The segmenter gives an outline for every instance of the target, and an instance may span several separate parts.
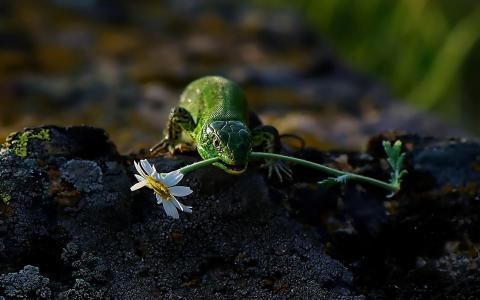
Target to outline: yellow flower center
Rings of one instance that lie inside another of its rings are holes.
[[[151,176],[147,176],[146,179],[147,183],[150,188],[154,190],[154,192],[162,197],[162,199],[166,200],[170,200],[172,197],[168,188],[166,185]]]

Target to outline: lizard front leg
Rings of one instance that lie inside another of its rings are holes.
[[[258,151],[272,153],[281,153],[282,145],[280,140],[280,136],[278,132],[274,127],[266,125],[262,125],[254,128],[252,133],[253,147],[252,147],[254,151]],[[283,182],[283,175],[291,179],[292,177],[292,172],[290,168],[282,161],[268,159],[262,167],[268,168],[268,177],[270,178],[274,171],[280,182]]]
[[[164,133],[164,138],[150,149],[151,155],[156,155],[168,152],[168,153],[173,154],[178,150],[181,152],[184,151],[195,150],[195,145],[185,143],[182,139],[182,132],[192,132],[195,127],[195,123],[190,113],[185,109],[181,107],[175,107],[171,112],[168,119],[167,126]]]

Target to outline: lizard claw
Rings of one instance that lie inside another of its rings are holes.
[[[191,144],[181,143],[176,143],[173,141],[169,139],[165,138],[151,148],[150,147],[150,151],[152,155],[165,154],[173,155],[177,152],[184,152],[193,151],[196,149],[195,145]]]
[[[270,159],[269,159],[260,167],[264,168],[268,168],[268,178],[271,178],[274,172],[281,184],[283,182],[284,176],[290,180],[292,179],[292,175],[293,173],[291,169],[283,162],[278,160]]]
[[[175,151],[175,146],[173,142],[172,144],[172,141],[168,139],[162,139],[161,141],[153,146],[149,149],[151,154],[154,155],[158,155],[167,154],[165,153],[173,154]]]

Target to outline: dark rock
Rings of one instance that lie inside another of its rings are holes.
[[[134,181],[132,161],[118,155],[102,131],[88,127],[43,127],[50,132],[50,141],[31,139],[27,145],[27,158],[17,157],[10,148],[2,150],[0,176],[3,191],[13,196],[8,204],[2,204],[0,241],[4,249],[0,258],[0,268],[3,272],[20,270],[26,265],[35,265],[40,285],[18,287],[6,279],[21,273],[4,274],[0,293],[10,298],[13,292],[35,298],[42,296],[63,299],[154,299],[160,297],[202,298],[209,297],[238,298],[244,297],[281,298],[287,297],[306,298],[318,297],[343,299],[362,298],[352,287],[353,276],[344,265],[327,255],[317,235],[286,216],[286,210],[272,200],[272,195],[263,176],[254,170],[241,177],[228,175],[214,168],[201,170],[184,179],[196,192],[185,201],[195,207],[192,215],[182,214],[180,221],[167,218],[162,208],[155,203],[152,193],[145,190],[133,193],[128,190]],[[155,158],[150,160],[162,171],[169,171],[193,160],[185,155],[176,159]]]
[[[101,168],[93,161],[79,160],[70,160],[63,165],[62,165],[60,170],[62,178],[63,179],[73,185],[78,191],[88,192],[97,190],[101,190],[103,181],[103,176]]]
[[[49,279],[40,275],[38,267],[28,265],[17,273],[0,274],[0,288],[4,291],[3,295],[9,299],[49,299],[51,296],[51,292],[48,287]]]
[[[185,181],[195,192],[183,201],[193,207],[193,214],[182,214],[180,221],[167,218],[162,208],[156,204],[151,191],[144,189],[131,193],[129,188],[134,182],[132,161],[140,156],[120,157],[103,131],[89,127],[42,127],[50,132],[50,140],[30,139],[27,144],[27,156],[22,158],[6,147],[0,154],[0,193],[12,196],[8,202],[0,202],[0,295],[11,298],[106,299],[205,298],[290,298],[363,299],[362,294],[373,298],[421,299],[448,296],[455,298],[475,298],[480,288],[478,252],[480,221],[477,213],[480,207],[478,184],[480,143],[462,140],[444,140],[386,133],[372,139],[367,153],[323,153],[306,148],[298,156],[339,168],[383,179],[389,178],[381,143],[383,139],[401,139],[405,145],[409,174],[400,193],[393,198],[386,198],[385,191],[369,186],[350,183],[329,190],[317,188],[314,183],[325,176],[294,165],[295,181],[285,185],[267,179],[252,166],[244,176],[228,175],[213,166],[185,176]],[[167,172],[197,160],[194,156],[183,155],[172,158],[149,158],[159,171]]]
[[[301,221],[317,226],[329,247],[328,253],[349,266],[354,275],[354,285],[370,298],[421,299],[443,298],[460,299],[477,298],[480,288],[480,281],[478,265],[480,220],[478,213],[480,206],[480,171],[478,167],[480,143],[463,139],[443,139],[427,138],[416,135],[403,135],[389,132],[370,139],[368,154],[348,153],[333,153],[326,155],[311,150],[305,153],[312,160],[319,159],[327,164],[382,179],[387,179],[386,163],[379,158],[384,157],[381,141],[401,139],[407,152],[407,168],[409,173],[404,182],[402,191],[392,199],[386,198],[384,191],[351,183],[330,192],[299,184],[289,195],[293,211]],[[307,170],[296,170],[307,178],[316,178]]]

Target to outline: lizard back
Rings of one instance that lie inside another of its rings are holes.
[[[248,119],[248,111],[247,102],[243,93],[239,86],[232,81],[222,77],[216,76],[207,76],[194,81],[186,87],[180,98],[179,106],[190,112],[197,128],[201,127],[207,122],[219,120],[235,120],[243,122],[247,125]]]

